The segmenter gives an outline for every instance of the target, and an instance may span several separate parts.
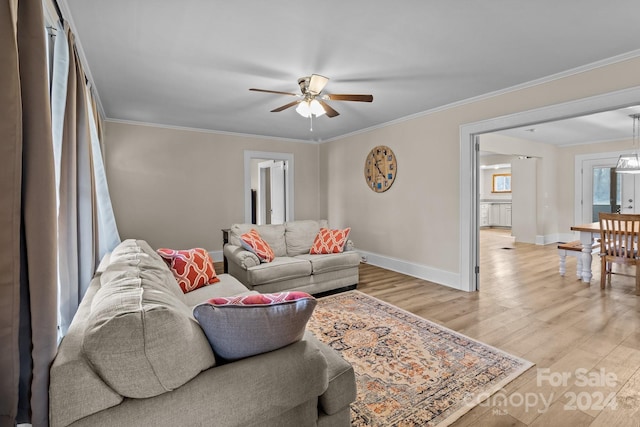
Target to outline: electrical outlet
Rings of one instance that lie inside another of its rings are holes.
[[[361,256],[361,262],[366,263],[367,263],[367,256]]]

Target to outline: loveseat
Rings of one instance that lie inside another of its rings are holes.
[[[299,340],[281,348],[234,361],[219,360],[192,312],[193,307],[212,297],[256,294],[227,274],[218,275],[219,282],[184,293],[166,263],[144,240],[125,240],[103,259],[59,348],[50,370],[50,426],[217,426],[350,426],[349,404],[356,398],[354,371],[339,355],[308,332]]]
[[[306,292],[313,295],[320,295],[341,290],[353,289],[357,286],[358,280],[360,258],[358,253],[352,249],[353,245],[351,241],[347,241],[343,253],[310,254],[310,250],[320,229],[330,229],[326,220],[299,220],[276,225],[234,224],[230,227],[228,242],[223,249],[228,265],[229,274],[236,278],[248,288],[263,293],[268,293],[295,290]],[[274,261],[262,263],[256,254],[244,248],[240,237],[253,229],[257,230],[261,238],[268,244],[275,254]]]

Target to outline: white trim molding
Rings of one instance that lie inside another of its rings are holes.
[[[460,281],[459,275],[455,273],[437,269],[423,265],[399,259],[357,249],[353,249],[361,255],[361,259],[366,258],[366,263],[421,279],[437,284],[442,285],[456,289],[459,289],[458,285]]]

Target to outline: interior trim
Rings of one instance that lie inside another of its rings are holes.
[[[367,259],[367,263],[373,265],[389,270],[397,272],[428,281],[456,289],[459,289],[460,278],[458,274],[403,260],[357,249],[354,250]]]

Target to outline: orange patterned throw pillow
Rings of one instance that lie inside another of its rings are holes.
[[[167,264],[174,275],[183,293],[187,293],[204,286],[215,283],[220,281],[216,274],[212,260],[208,252],[202,248],[197,248],[186,250],[177,250],[162,248],[157,250],[157,252]]]
[[[342,230],[330,230],[326,228],[321,228],[316,237],[310,250],[310,254],[322,254],[339,253],[343,252],[350,231],[350,227]]]
[[[240,236],[241,243],[244,248],[252,252],[259,258],[261,262],[271,262],[276,257],[273,251],[266,241],[263,240],[256,229],[252,229],[247,233],[245,233]]]

